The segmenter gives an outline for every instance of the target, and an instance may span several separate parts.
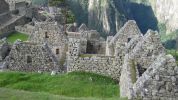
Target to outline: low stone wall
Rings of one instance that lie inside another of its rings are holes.
[[[1,14],[0,15],[0,26],[1,26],[7,21],[11,19],[12,17],[10,14],[10,12],[6,12]]]
[[[11,19],[4,24],[4,25],[0,27],[0,38],[2,38],[6,37],[12,33],[14,30],[15,32],[15,26],[18,25],[22,25],[26,23],[27,21],[25,17],[23,16],[18,16],[15,18]]]
[[[114,79],[119,80],[120,76],[120,67],[118,63],[121,61],[117,60],[116,59],[115,57],[105,56],[89,55],[81,55],[82,57],[79,56],[78,58],[70,60],[69,62],[68,60],[68,72],[77,71],[82,71],[95,73],[100,74],[106,76],[112,77]]]
[[[22,33],[29,35],[35,32],[33,31],[35,30],[34,26],[27,25],[25,26],[15,26],[15,30]]]
[[[5,59],[6,55],[7,57],[10,51],[11,47],[6,41],[2,40],[0,40],[0,62],[1,62]]]

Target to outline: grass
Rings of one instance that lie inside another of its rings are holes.
[[[106,98],[119,98],[119,88],[118,83],[110,78],[103,76],[98,75],[90,73],[78,72],[74,72],[66,74],[58,75],[54,76],[50,76],[50,75],[46,73],[42,74],[34,73],[11,72],[1,72],[0,75],[0,87],[12,89],[23,90],[33,92],[47,93],[55,95],[60,95],[70,97],[83,97]]]
[[[104,98],[106,99],[102,98],[103,99],[97,98],[91,98],[93,97],[83,98],[85,97],[79,98],[67,97],[63,96],[55,95],[47,93],[37,92],[32,92],[17,90],[4,88],[0,88],[0,100],[125,100],[127,99],[109,98]]]
[[[23,40],[21,41],[26,41],[28,39],[28,35],[22,33],[16,32],[13,33],[7,37],[7,41],[11,43],[13,43],[18,39]]]

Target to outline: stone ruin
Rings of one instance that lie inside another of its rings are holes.
[[[32,0],[5,0],[9,5],[10,10],[12,11],[13,10],[20,9],[21,11],[19,12],[23,11],[26,6],[31,4],[32,2]]]
[[[160,41],[160,38],[157,32],[150,30],[143,36],[138,27],[135,21],[128,21],[114,37],[109,36],[105,42],[105,54],[87,54],[87,52],[83,52],[83,48],[88,46],[86,41],[90,41],[82,37],[81,33],[76,33],[74,37],[69,37],[68,50],[67,54],[68,58],[67,63],[67,72],[76,71],[84,71],[96,73],[107,76],[109,76],[119,81],[121,94],[122,97],[127,97],[130,99],[156,100],[178,100],[177,89],[177,78],[178,80],[177,73],[177,66],[174,58],[170,55],[166,55],[166,51]],[[88,30],[84,26],[84,31]],[[76,38],[76,36],[79,37],[81,38]]]
[[[8,57],[6,57],[6,63],[7,63],[5,67],[10,70],[17,71],[24,71],[29,72],[27,71],[36,72],[43,71],[41,72],[48,71],[61,71],[59,67],[59,64],[57,60],[53,54],[51,53],[51,49],[49,48],[47,44],[40,45],[38,44],[27,42],[16,41],[16,43],[12,46],[11,51]]]
[[[7,70],[17,71],[34,72],[63,72],[82,71],[95,73],[110,77],[118,81],[120,86],[120,92],[122,97],[127,97],[130,99],[157,100],[178,100],[178,68],[175,62],[175,59],[170,55],[166,55],[165,49],[161,43],[158,33],[154,31],[150,30],[143,36],[135,21],[131,20],[126,23],[115,36],[108,36],[106,40],[100,36],[100,34],[95,30],[90,30],[84,23],[79,27],[75,24],[68,24],[66,31],[64,26],[51,19],[47,19],[46,21],[34,21],[31,23],[21,26],[16,26],[15,28],[17,31],[24,32],[30,35],[28,41],[24,42],[18,40],[12,45],[8,44],[5,40],[0,42],[0,69]]]
[[[33,15],[32,7],[31,4],[31,0],[0,0],[1,7],[0,8],[0,38],[1,38],[5,37],[9,35],[13,32],[15,31],[15,26],[19,25],[23,25],[29,22]]]

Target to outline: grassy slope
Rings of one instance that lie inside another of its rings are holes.
[[[29,73],[9,72],[1,72],[0,75],[0,87],[23,90],[34,92],[44,92],[57,95],[61,95],[71,97],[87,97],[106,98],[114,98],[119,97],[119,87],[117,83],[111,79],[107,77],[101,76],[95,74],[79,72],[75,72],[67,74],[60,75],[54,76],[50,76],[49,74],[45,74]]]
[[[26,41],[28,39],[28,35],[17,32],[12,33],[10,36],[7,37],[7,41],[11,43],[13,43],[18,39],[23,40],[21,41]]]
[[[37,92],[33,92],[23,91],[11,89],[4,88],[0,88],[0,100],[125,100],[127,99],[109,98],[90,98],[92,97],[85,98],[83,97],[84,98],[79,98],[67,97],[56,95],[45,93]]]

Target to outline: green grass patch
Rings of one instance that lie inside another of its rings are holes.
[[[22,40],[23,41],[27,41],[28,37],[28,35],[26,34],[21,33],[17,32],[15,32],[13,33],[7,37],[7,41],[11,43],[13,43],[18,39]]]
[[[61,95],[69,97],[86,97],[105,98],[119,98],[119,87],[117,82],[108,77],[102,76],[96,74],[80,72],[74,72],[66,74],[56,75],[57,76],[52,76],[46,73],[42,74],[34,73],[11,72],[1,72],[0,75],[0,87],[8,88],[13,89],[23,90],[33,92],[43,92],[52,94],[57,95]]]
[[[101,98],[85,97],[77,98],[71,97],[67,97],[58,95],[48,94],[50,93],[37,92],[33,92],[23,91],[11,89],[5,88],[0,88],[0,100],[128,100],[123,98],[122,99],[120,98]]]

